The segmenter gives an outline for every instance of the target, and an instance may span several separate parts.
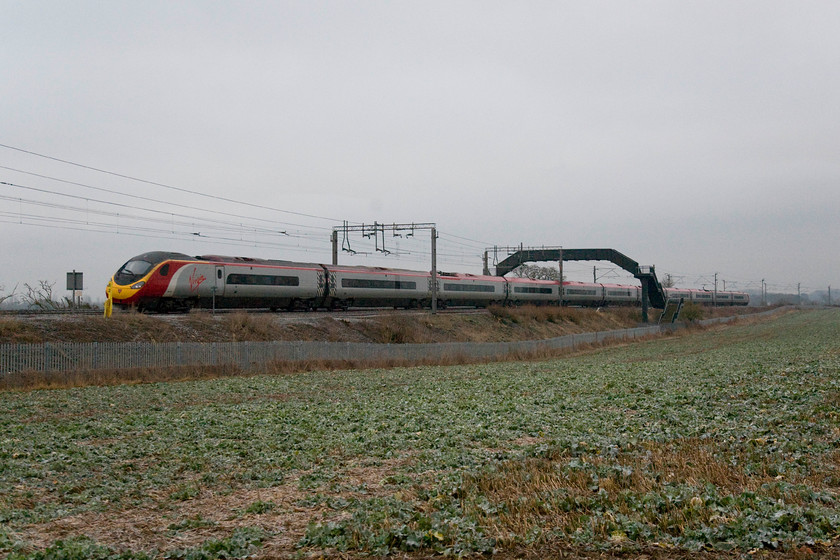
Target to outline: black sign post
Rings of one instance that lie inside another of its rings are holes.
[[[81,294],[78,295],[78,303],[77,300],[77,292],[83,291],[83,273],[74,271],[70,272],[67,272],[67,290],[72,292],[72,299],[74,306],[80,307],[81,302]]]

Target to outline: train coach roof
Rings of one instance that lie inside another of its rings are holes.
[[[422,271],[372,266],[358,265],[335,265],[327,264],[323,266],[332,272],[376,273],[379,274],[401,274],[414,275],[429,276],[431,275],[429,271]]]
[[[269,266],[298,267],[320,267],[320,264],[310,263],[304,263],[282,260],[266,259],[245,257],[241,257],[214,255],[201,255],[194,258],[205,261],[238,264],[262,265]]]
[[[482,275],[467,273],[454,272],[438,271],[438,277],[444,280],[449,279],[468,280],[472,280],[492,282],[504,282],[508,279],[500,276]]]
[[[197,260],[197,257],[193,257],[180,252],[152,251],[136,256],[131,260],[140,261],[144,261],[157,264],[166,260],[180,260],[193,261]]]

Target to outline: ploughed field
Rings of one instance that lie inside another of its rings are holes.
[[[0,554],[15,558],[197,558],[407,555],[414,557],[495,553],[499,557],[650,557],[840,557],[840,310],[787,313],[765,321],[704,330],[545,361],[327,372],[154,384],[3,393],[0,403]]]

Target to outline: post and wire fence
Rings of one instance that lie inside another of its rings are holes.
[[[0,376],[27,371],[37,372],[110,369],[153,368],[166,368],[190,366],[237,366],[243,371],[256,371],[267,364],[277,362],[337,361],[358,362],[373,362],[390,361],[423,363],[434,357],[444,362],[448,359],[480,360],[501,359],[513,355],[525,355],[617,340],[635,339],[660,333],[659,326],[576,334],[544,340],[484,343],[463,342],[411,344],[392,344],[312,341],[230,342],[190,342],[156,343],[149,342],[87,343],[0,344]]]
[[[60,342],[29,344],[0,344],[0,382],[5,377],[30,372],[64,372],[106,370],[222,366],[236,366],[241,372],[257,373],[270,363],[316,362],[381,363],[385,362],[416,363],[505,359],[511,357],[537,355],[610,342],[640,339],[680,328],[678,324],[662,325],[575,334],[541,340],[501,342],[467,342],[399,344],[311,341],[227,342],[178,342],[162,343],[146,342],[82,343]],[[703,325],[734,321],[736,316],[697,321]],[[751,315],[753,317],[777,313],[784,308]]]

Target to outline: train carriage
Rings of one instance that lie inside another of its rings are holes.
[[[727,292],[718,292],[713,295],[713,300],[715,305],[728,306],[732,304],[732,295]]]
[[[709,291],[703,290],[691,290],[691,301],[699,304],[706,305],[712,305],[714,302],[714,293]]]
[[[745,306],[749,304],[749,294],[742,292],[732,292],[732,299],[731,304],[736,305]]]
[[[523,278],[507,278],[508,286],[508,300],[512,305],[535,304],[547,304],[560,305],[559,283],[555,281]]]
[[[507,296],[507,281],[504,277],[441,272],[438,276],[438,298],[440,307],[453,306],[464,306],[485,307],[492,304],[503,304]]]
[[[601,284],[604,291],[604,301],[606,305],[624,305],[628,306],[641,304],[641,287],[615,284]]]
[[[592,306],[598,306],[603,305],[604,299],[603,287],[599,284],[595,284],[579,282],[563,282],[563,303],[569,305]]]
[[[677,300],[681,299],[685,302],[691,301],[691,290],[685,289],[669,288],[665,288],[665,291],[667,299]]]
[[[368,306],[419,307],[425,305],[430,297],[430,273],[377,267],[345,266],[337,266],[323,265],[328,275],[329,306],[344,308],[356,306]]]
[[[212,266],[213,281],[208,284],[213,285],[213,292],[209,295],[215,298],[216,307],[229,308],[241,307],[279,309],[316,308],[322,306],[325,296],[325,270],[320,264],[235,257],[204,256],[209,262],[206,266]],[[207,289],[203,291],[204,307],[206,307]]]

